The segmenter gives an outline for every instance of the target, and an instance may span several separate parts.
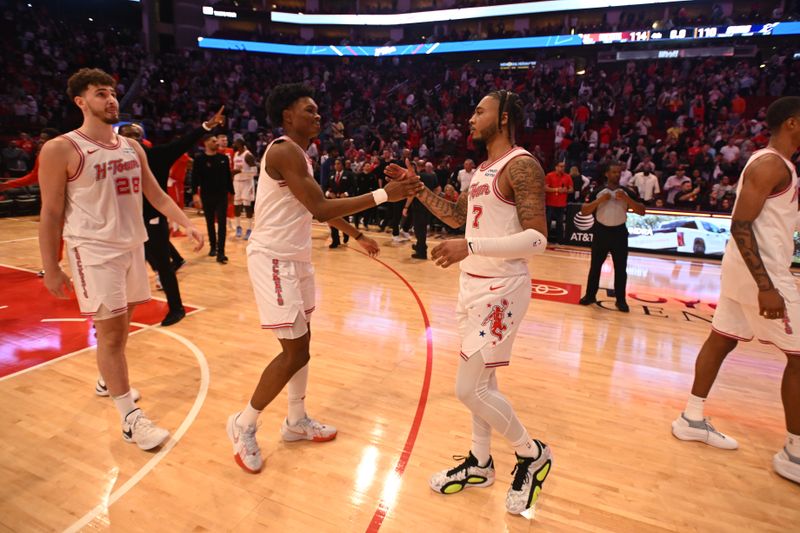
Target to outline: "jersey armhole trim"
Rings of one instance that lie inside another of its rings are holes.
[[[67,139],[71,144],[79,156],[80,160],[78,167],[72,175],[67,177],[67,181],[69,182],[73,181],[79,177],[85,165],[85,157],[82,151],[76,142],[67,135],[63,135],[63,138]]]
[[[515,206],[516,202],[509,199],[504,196],[499,189],[497,183],[503,171],[508,164],[519,157],[528,156],[535,160],[532,155],[527,152],[523,150],[523,152],[518,154],[513,157],[509,158],[498,170],[492,181],[492,189],[497,198],[503,202],[509,205]]]

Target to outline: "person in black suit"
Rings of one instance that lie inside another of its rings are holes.
[[[344,163],[342,159],[336,159],[334,165],[334,169],[328,181],[326,193],[326,198],[345,198],[350,196],[353,191],[354,180],[351,171],[344,169]],[[332,242],[329,248],[333,249],[340,246],[340,237],[338,228],[330,227]],[[348,243],[349,237],[346,233],[344,236],[344,242]]]

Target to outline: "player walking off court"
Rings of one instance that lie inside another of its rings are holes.
[[[783,375],[781,391],[787,430],[784,447],[774,456],[773,467],[778,474],[800,484],[800,295],[790,268],[794,254],[794,234],[798,211],[798,187],[796,170],[790,158],[800,146],[800,97],[792,96],[778,99],[767,108],[766,121],[771,134],[768,147],[752,154],[744,168],[738,183],[731,225],[732,239],[728,242],[723,258],[719,303],[715,311],[711,331],[696,360],[694,382],[686,408],[672,424],[672,433],[677,439],[703,442],[721,449],[733,450],[739,447],[737,441],[717,430],[704,415],[704,404],[724,360],[740,341],[758,340],[775,346],[786,354],[787,362]]]

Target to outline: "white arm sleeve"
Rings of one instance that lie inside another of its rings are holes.
[[[467,239],[469,255],[503,258],[524,258],[542,253],[546,250],[547,238],[535,229],[530,228],[518,233],[501,237],[487,237]]]

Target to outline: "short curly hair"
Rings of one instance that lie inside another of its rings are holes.
[[[67,93],[70,99],[83,95],[90,85],[116,87],[117,84],[114,78],[103,70],[96,68],[82,68],[71,76],[67,83]]]
[[[271,122],[274,127],[281,126],[283,122],[283,111],[287,109],[299,99],[305,97],[313,98],[314,93],[311,88],[301,83],[293,83],[289,84],[282,84],[275,87],[268,97],[266,105],[267,112]]]

